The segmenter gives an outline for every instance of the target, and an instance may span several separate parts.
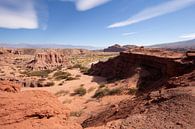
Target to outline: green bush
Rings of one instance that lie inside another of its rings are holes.
[[[78,88],[74,90],[74,95],[84,96],[86,93],[87,92],[85,88],[81,87]]]

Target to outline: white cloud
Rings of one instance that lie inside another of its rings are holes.
[[[179,38],[186,39],[195,39],[195,33],[190,33],[192,34],[186,34],[179,37]]]
[[[33,0],[1,0],[0,3],[0,28],[18,29],[24,28],[25,29],[34,29],[38,28],[38,20],[36,12],[34,6]]]
[[[85,11],[96,7],[106,3],[112,0],[59,0],[62,1],[75,2],[75,5],[78,11]]]
[[[129,33],[124,33],[121,35],[125,36],[128,36],[136,34],[136,32],[131,32]]]
[[[153,7],[147,8],[140,12],[128,19],[124,21],[114,23],[108,26],[108,28],[112,28],[121,27],[127,26],[133,24],[147,20],[163,15],[177,11],[189,6],[193,4],[195,4],[195,0],[170,0],[170,1]]]

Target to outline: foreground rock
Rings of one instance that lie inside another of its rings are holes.
[[[1,80],[0,83],[0,91],[12,92],[16,93],[14,92],[19,92],[21,87],[20,86],[20,85],[9,81]]]
[[[0,109],[0,128],[3,129],[80,129],[81,127],[75,123],[68,121],[69,110],[65,108],[64,107],[57,99],[56,97],[47,92],[43,91],[27,91],[15,93],[3,91],[0,91],[0,100],[1,98],[0,104],[1,108]],[[1,85],[0,85],[1,88],[3,86]]]
[[[193,92],[194,88],[190,87],[186,88],[177,88],[166,90],[161,93],[157,92],[153,92],[149,95],[145,97],[137,98],[134,100],[129,99],[125,100],[106,109],[98,114],[91,117],[83,122],[82,127],[89,127],[89,129],[116,129],[129,129],[133,128],[138,129],[149,129],[153,128],[164,129],[194,129],[195,127],[195,122],[194,124],[195,118],[194,116],[195,112],[195,97]]]

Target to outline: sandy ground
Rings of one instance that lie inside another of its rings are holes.
[[[78,80],[64,81],[66,82],[61,86],[57,85],[61,82],[55,82],[55,86],[50,87],[46,87],[28,88],[26,87],[22,88],[22,91],[31,90],[42,90],[47,91],[51,93],[55,94],[60,91],[68,91],[68,93],[64,95],[58,96],[57,95],[58,98],[65,106],[66,107],[70,109],[73,115],[71,116],[73,117],[69,118],[75,120],[80,123],[88,117],[95,114],[103,109],[107,106],[114,104],[124,99],[129,97],[128,95],[112,96],[107,96],[103,98],[99,99],[95,99],[91,97],[95,94],[95,92],[98,88],[100,84],[102,84],[106,83],[105,79],[101,77],[97,77],[85,75],[80,72],[79,69],[74,69],[72,70],[67,70],[67,72],[71,73],[73,76],[80,75],[80,76]],[[87,92],[84,96],[72,95],[71,94],[75,92],[73,91],[81,86],[82,85],[87,91]],[[75,116],[76,113],[79,116]],[[91,91],[88,90],[91,89]]]

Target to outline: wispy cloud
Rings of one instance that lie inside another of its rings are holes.
[[[27,29],[34,29],[38,28],[38,20],[34,6],[33,0],[1,0],[0,3],[0,28],[18,29],[24,28]]]
[[[177,11],[185,8],[193,4],[195,4],[195,0],[170,0],[170,1],[153,7],[147,8],[136,14],[130,18],[124,21],[114,23],[108,26],[108,28],[124,27],[125,26],[131,25],[137,23],[154,18],[160,16]]]
[[[75,5],[78,11],[85,11],[96,7],[106,3],[112,0],[60,0],[63,1],[75,2]]]
[[[178,38],[187,39],[195,39],[195,33],[193,33],[189,34],[182,35]]]
[[[135,32],[130,32],[128,33],[124,33],[121,35],[126,36],[135,35],[137,33]]]

